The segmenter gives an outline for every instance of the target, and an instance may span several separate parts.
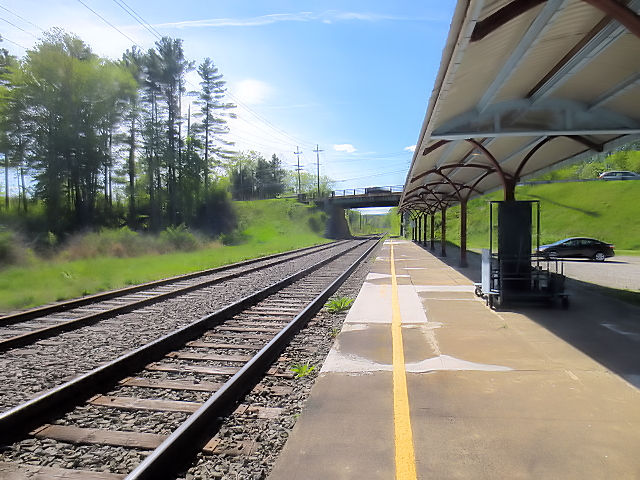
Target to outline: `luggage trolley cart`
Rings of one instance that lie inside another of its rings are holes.
[[[568,294],[564,292],[565,280],[562,261],[555,259],[545,259],[538,254],[540,233],[540,210],[538,201],[519,202],[520,224],[515,233],[503,225],[494,225],[494,206],[506,202],[490,202],[490,248],[482,250],[482,281],[475,284],[475,294],[484,298],[488,306],[494,309],[507,303],[523,302],[528,303],[551,303],[559,299],[562,308],[568,308],[569,304]],[[532,225],[531,218],[522,222],[523,212],[530,211],[534,203],[536,208],[535,251],[532,252]],[[498,231],[498,249],[494,244],[494,229]],[[506,220],[510,219],[507,211]],[[506,209],[497,208],[499,212]]]

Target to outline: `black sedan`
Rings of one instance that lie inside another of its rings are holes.
[[[538,254],[550,259],[555,258],[587,258],[603,262],[606,258],[614,256],[614,245],[609,244],[595,239],[589,238],[578,237],[576,238],[569,238],[558,241],[548,245],[543,245],[539,247]]]

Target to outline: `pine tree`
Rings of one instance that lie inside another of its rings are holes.
[[[199,126],[204,159],[204,180],[205,190],[209,189],[210,166],[218,167],[221,160],[229,160],[233,152],[228,149],[233,143],[225,140],[224,137],[229,131],[226,118],[235,118],[235,114],[230,111],[236,107],[231,103],[225,103],[224,99],[226,91],[223,76],[210,58],[206,58],[197,70],[200,77],[201,90],[197,94],[197,99],[194,103],[199,107],[200,111],[196,116],[202,120]]]

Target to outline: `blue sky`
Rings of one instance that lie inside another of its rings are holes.
[[[1,45],[20,57],[45,29],[60,27],[79,36],[101,55],[117,59],[134,42],[144,49],[152,47],[156,38],[132,18],[120,5],[130,7],[161,34],[183,39],[186,57],[198,63],[208,55],[217,65],[227,81],[239,118],[230,127],[238,149],[254,148],[269,157],[274,152],[289,165],[295,163],[294,151],[297,145],[302,150],[301,161],[307,171],[315,172],[315,143],[320,146],[321,173],[336,180],[336,189],[381,185],[403,184],[423,118],[434,81],[455,4],[454,0],[399,1],[325,1],[229,1],[51,0],[0,0],[0,34],[7,39]],[[193,72],[188,78],[194,88],[199,80]],[[98,14],[114,26],[107,25]]]

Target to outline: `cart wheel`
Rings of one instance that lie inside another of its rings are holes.
[[[565,296],[561,298],[561,305],[562,309],[566,309],[565,310],[569,308],[569,298],[566,296]]]
[[[474,292],[476,296],[481,297],[482,297],[482,288],[480,286],[476,286]]]

